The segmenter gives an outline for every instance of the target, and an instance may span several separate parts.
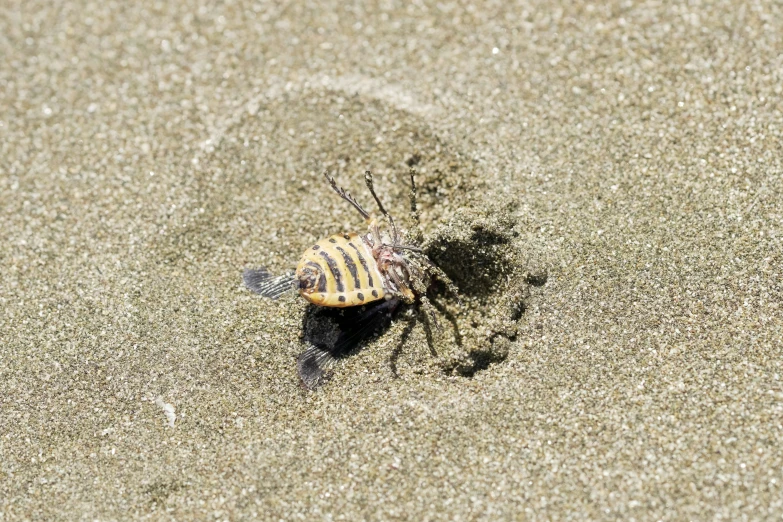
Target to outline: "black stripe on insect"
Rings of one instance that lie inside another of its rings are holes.
[[[383,206],[375,191],[371,171],[365,173],[366,184],[390,230],[382,231],[380,221],[375,219],[326,172],[325,177],[334,191],[358,211],[369,227],[365,236],[354,233],[337,234],[321,240],[305,251],[294,273],[274,276],[265,269],[245,269],[243,279],[248,289],[265,297],[276,299],[288,292],[297,290],[311,305],[304,317],[304,338],[309,347],[298,356],[297,369],[303,384],[310,389],[315,389],[327,380],[335,362],[356,350],[367,338],[388,327],[395,313],[400,307],[417,304],[423,313],[430,341],[430,324],[440,328],[432,305],[427,295],[435,280],[441,281],[452,294],[457,296],[456,288],[445,273],[433,263],[418,245],[405,243],[392,217]],[[415,228],[414,240],[420,244],[421,235],[416,202],[415,171],[410,171],[411,189],[410,202]],[[336,336],[326,334],[330,328],[338,332]],[[407,327],[402,342],[411,330]]]

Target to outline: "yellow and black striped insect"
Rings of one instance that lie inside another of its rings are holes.
[[[297,267],[296,274],[301,295],[314,304],[332,307],[345,307],[361,305],[383,298],[386,294],[381,274],[370,247],[356,232],[337,234],[318,242],[305,252]]]
[[[273,299],[296,289],[309,302],[320,307],[356,310],[345,319],[344,313],[340,335],[328,345],[311,338],[311,345],[299,357],[297,367],[304,384],[311,389],[321,384],[327,375],[328,367],[345,352],[355,346],[357,342],[373,332],[383,322],[389,320],[399,304],[411,304],[418,301],[436,325],[435,314],[426,294],[434,279],[440,280],[456,295],[456,289],[446,275],[430,261],[418,245],[403,243],[402,236],[393,219],[383,206],[375,191],[371,171],[366,171],[365,182],[381,213],[390,226],[390,232],[382,231],[379,221],[373,218],[349,193],[337,185],[334,179],[325,172],[325,177],[334,191],[356,209],[368,224],[368,232],[363,235],[353,232],[336,234],[321,240],[304,252],[295,272],[276,276],[263,269],[246,269],[243,274],[244,283],[251,291]],[[421,238],[416,201],[415,173],[411,170],[411,208],[416,228],[416,240]]]

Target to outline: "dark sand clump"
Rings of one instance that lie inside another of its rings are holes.
[[[603,520],[772,520],[783,515],[783,285],[783,117],[782,6],[776,2],[460,3],[185,2],[21,2],[4,8],[0,20],[0,520]],[[300,386],[295,366],[309,336],[335,328],[295,294],[273,301],[253,295],[242,284],[242,269],[263,266],[278,274],[294,267],[305,248],[331,233],[364,230],[362,219],[323,182],[324,170],[370,208],[362,173],[373,170],[379,195],[403,228],[410,231],[408,170],[417,169],[424,249],[459,286],[459,299],[440,284],[430,289],[441,330],[412,319],[417,310],[402,308],[336,367],[330,381],[313,393]]]

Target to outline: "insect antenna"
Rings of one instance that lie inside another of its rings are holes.
[[[393,230],[393,242],[394,246],[397,246],[399,239],[399,234],[393,219],[383,206],[379,198],[375,192],[374,189],[373,179],[371,171],[365,171],[365,180],[366,184],[375,200],[382,214],[386,217],[390,224]]]
[[[417,206],[417,189],[415,181],[415,169],[410,169],[410,179],[411,183],[410,202],[411,213],[413,218],[415,227],[414,242],[420,244],[423,240],[423,234],[421,229],[420,218]]]
[[[357,201],[353,197],[350,193],[346,191],[341,187],[337,185],[333,177],[328,174],[328,172],[324,172],[324,175],[334,191],[341,197],[355,207],[364,219],[368,222],[371,220],[369,213],[365,211]]]

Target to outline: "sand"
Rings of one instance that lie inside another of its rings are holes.
[[[5,2],[0,16],[0,520],[263,520],[706,520],[779,519],[783,513],[782,260],[783,196],[783,7],[772,2],[662,3],[394,3],[346,6],[342,3]],[[423,321],[405,331],[416,310],[405,311],[383,332],[336,368],[332,380],[313,393],[301,388],[295,371],[308,307],[297,295],[268,301],[241,286],[244,267],[290,270],[306,247],[334,232],[363,230],[360,216],[331,192],[321,176],[326,169],[369,208],[362,171],[373,169],[380,195],[408,231],[408,166],[419,172],[422,225],[428,252],[452,274],[464,294],[459,301],[441,292],[443,326],[430,349]]]

